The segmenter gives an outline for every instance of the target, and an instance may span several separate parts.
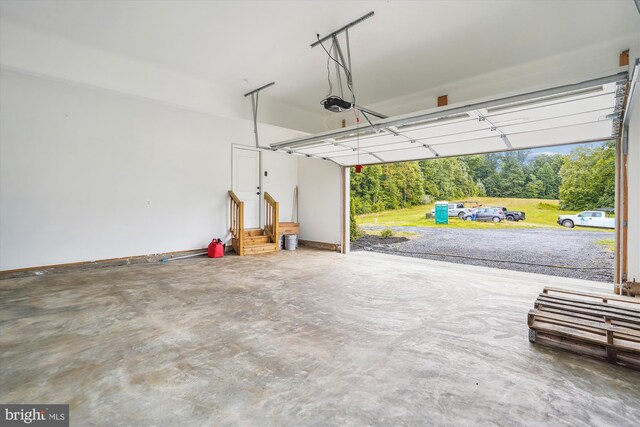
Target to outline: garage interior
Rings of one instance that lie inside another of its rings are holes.
[[[72,425],[87,419],[98,425],[383,425],[552,424],[633,426],[638,419],[639,372],[570,353],[531,345],[527,339],[526,314],[543,285],[599,292],[609,291],[607,284],[479,267],[400,258],[389,255],[359,252],[348,255],[306,249],[294,252],[284,251],[277,256],[227,257],[214,264],[205,259],[191,259],[159,266],[144,264],[94,269],[48,276],[45,288],[39,277],[15,279],[3,285],[3,298],[10,298],[14,304],[2,315],[9,327],[3,330],[3,402],[54,400],[71,404]]]
[[[635,292],[640,276],[640,95],[637,88],[640,52],[640,5],[634,0],[599,1],[261,2],[196,2],[0,1],[0,403],[69,403],[72,425],[282,425],[418,425],[513,424],[639,425],[640,371],[571,352],[531,344],[526,317],[545,286],[608,295]],[[604,140],[616,140],[616,282],[609,284],[370,253],[349,253],[349,166],[503,151]],[[319,102],[338,93],[340,66],[332,57],[337,40],[347,49],[352,94],[361,111],[329,112]],[[201,252],[215,236],[238,250],[246,229],[266,230],[263,245],[238,256],[174,258]],[[299,223],[300,250],[275,251],[280,224]],[[367,14],[323,48],[311,44]]]

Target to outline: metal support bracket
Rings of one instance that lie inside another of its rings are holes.
[[[373,16],[375,12],[371,11],[363,16],[351,22],[337,30],[322,38],[312,43],[311,46],[312,48],[323,42],[328,39],[334,37],[339,34],[347,30],[351,27]]]
[[[473,110],[467,114],[472,118],[477,118],[479,122],[484,123],[490,130],[490,131],[498,133],[498,134],[506,146],[506,147],[511,149],[513,147],[506,134],[488,119],[484,115],[480,110]]]
[[[262,90],[274,85],[276,82],[271,82],[243,95],[244,97],[251,96],[254,131],[255,138],[256,148],[261,148],[259,145],[259,141],[257,124],[258,104],[259,92]]]
[[[376,154],[371,152],[368,152],[368,154],[372,156],[381,162],[384,162],[384,160]]]
[[[345,67],[349,66],[344,62],[344,58],[341,51],[339,41],[334,34],[332,37],[332,44],[334,52],[337,52],[339,58],[346,70],[345,74],[347,81],[347,87],[351,88],[350,76],[351,70]],[[341,99],[344,99],[343,87],[342,86],[341,74],[340,63],[335,62],[336,73],[336,77],[338,85],[340,91],[340,95]]]
[[[429,150],[435,157],[439,157],[440,156],[439,153],[434,150],[431,146],[427,144],[423,144],[423,147]]]

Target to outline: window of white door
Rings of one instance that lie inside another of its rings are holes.
[[[261,188],[260,185],[260,151],[234,147],[233,152],[233,166],[232,189],[239,199],[244,202],[244,225],[247,229],[260,227]]]

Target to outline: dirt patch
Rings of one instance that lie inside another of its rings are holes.
[[[382,249],[394,247],[394,245],[409,241],[410,239],[406,237],[400,236],[394,236],[386,238],[383,238],[379,236],[370,234],[365,234],[360,238],[353,242],[352,241],[351,249],[352,251],[363,250],[366,248],[382,248]]]

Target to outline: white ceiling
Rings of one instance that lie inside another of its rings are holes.
[[[320,113],[319,101],[327,94],[325,53],[319,47],[311,49],[316,33],[326,34],[372,10],[376,15],[351,30],[351,39],[355,87],[359,103],[366,106],[417,92],[449,82],[460,80],[597,44],[604,40],[615,40],[623,48],[640,40],[640,16],[632,0],[558,1],[525,0],[443,1],[132,1],[1,0],[0,8],[1,19],[41,32],[164,68],[237,91],[238,95],[271,81],[277,82],[264,95],[306,110]]]

